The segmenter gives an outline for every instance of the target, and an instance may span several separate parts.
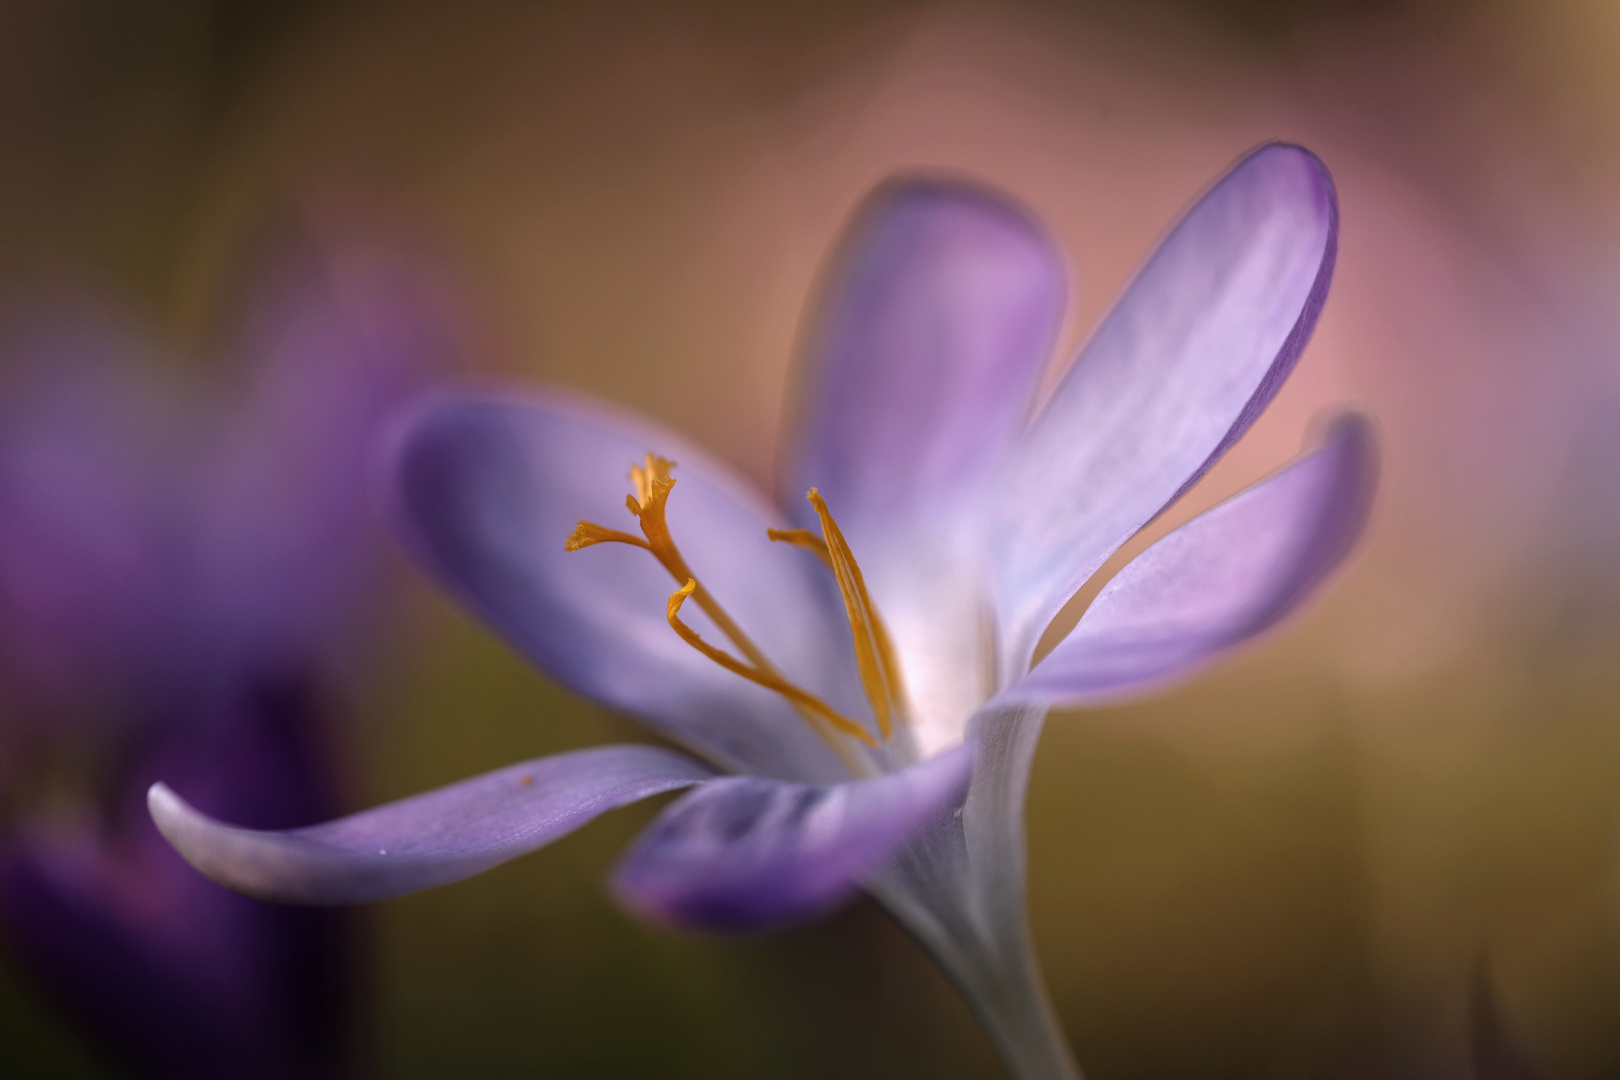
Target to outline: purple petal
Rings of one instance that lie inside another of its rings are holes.
[[[865,706],[847,699],[858,691],[847,630],[826,570],[807,552],[767,540],[766,528],[788,525],[723,468],[671,432],[559,393],[523,399],[435,398],[406,420],[396,458],[395,519],[408,550],[542,669],[583,695],[639,716],[730,770],[810,780],[843,779],[848,773],[809,727],[776,695],[727,672],[682,642],[665,621],[666,598],[679,586],[647,551],[611,542],[568,553],[564,542],[581,518],[633,533],[638,526],[625,507],[628,468],[650,451],[674,459],[676,485],[667,505],[671,531],[691,569],[785,676],[847,713]],[[694,606],[688,604],[691,625],[716,646],[731,647]]]
[[[1018,450],[1005,487],[1005,517],[995,542],[1007,667],[1020,669],[1051,617],[1108,555],[1190,486],[1244,432],[1277,391],[1307,342],[1325,297],[1336,253],[1337,209],[1332,181],[1321,162],[1299,147],[1270,143],[1244,159],[1200,199],[1164,241],[1096,332]]]
[[[193,866],[216,881],[248,895],[288,903],[331,904],[381,900],[466,878],[549,843],[609,810],[652,795],[702,782],[712,774],[697,762],[670,750],[634,745],[592,748],[518,764],[462,782],[313,827],[283,831],[259,831],[228,826],[198,812],[161,782],[149,790],[149,810],[160,831]]]
[[[430,372],[447,366],[455,351],[445,302],[427,272],[406,260],[306,246],[255,283],[240,350],[243,365],[234,403],[221,412],[194,479],[197,519],[191,570],[200,632],[241,651],[305,653],[350,627],[371,595],[381,563],[383,532],[366,497],[377,423]]]
[[[1028,417],[1034,385],[1049,359],[1067,295],[1063,261],[1047,231],[1020,208],[997,194],[956,182],[909,180],[884,185],[863,205],[828,273],[821,301],[808,322],[814,335],[804,357],[802,398],[796,431],[789,441],[780,496],[791,514],[814,526],[805,494],[814,485],[822,491],[860,561],[868,587],[886,618],[905,669],[919,736],[931,748],[960,741],[962,720],[995,688],[984,681],[983,601],[978,578],[961,581],[964,565],[975,568],[984,533],[982,484]]]
[[[1321,449],[1176,530],[1129,563],[1101,592],[1073,631],[1004,696],[1010,700],[1080,703],[1113,698],[1187,674],[1225,650],[1268,629],[1296,609],[1348,555],[1362,531],[1371,502],[1376,470],[1373,435],[1365,419],[1349,415],[1337,421]]]
[[[180,420],[157,387],[136,377],[147,356],[118,318],[80,300],[51,301],[9,316],[0,348],[7,371],[0,410],[0,652],[13,687],[63,700],[107,692],[107,682],[127,677],[165,633],[170,616],[165,561],[152,541],[157,527],[175,511],[165,489],[168,443],[164,436]]]
[[[788,453],[781,494],[785,504],[798,510],[809,487],[816,486],[837,507],[843,529],[858,544],[868,527],[892,528],[896,519],[926,508],[936,520],[941,502],[968,493],[1026,418],[1033,387],[1049,356],[1067,297],[1062,257],[1041,225],[998,194],[951,181],[892,180],[868,198],[850,227],[825,283],[823,299],[809,322],[815,335],[805,357],[802,413]]]
[[[818,915],[852,896],[863,879],[881,869],[920,828],[959,805],[972,771],[973,744],[965,744],[895,774],[829,786],[808,786],[749,777],[720,779],[670,805],[641,837],[615,873],[615,891],[625,905],[650,919],[685,928],[732,932],[754,931]]]

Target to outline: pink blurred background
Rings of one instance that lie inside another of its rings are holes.
[[[567,384],[662,417],[761,480],[767,479],[801,313],[840,225],[872,184],[897,169],[964,173],[1016,195],[1051,226],[1068,249],[1075,287],[1063,353],[1070,356],[1175,215],[1238,154],[1270,137],[1304,143],[1333,169],[1343,209],[1338,275],[1315,341],[1275,406],[1154,536],[1292,457],[1324,410],[1353,405],[1376,418],[1385,450],[1381,499],[1364,553],[1310,614],[1191,685],[1144,703],[1052,718],[1037,763],[1030,804],[1033,931],[1056,1003],[1082,1065],[1092,1077],[1466,1076],[1469,975],[1486,955],[1510,1030],[1548,1076],[1620,1076],[1620,275],[1620,13],[1601,2],[1170,0],[1150,4],[250,3],[63,1],[0,8],[0,288],[67,275],[120,293],[182,354],[205,355],[225,271],[268,215],[359,216],[438,253],[464,301],[469,371]],[[1000,1076],[988,1044],[914,945],[866,902],[824,925],[742,945],[669,938],[636,925],[605,900],[600,878],[645,807],[479,879],[375,908],[368,1054],[375,1076]],[[409,612],[354,690],[355,805],[396,797],[505,763],[636,731],[551,685],[414,577]],[[12,1075],[111,1076],[17,976],[0,976],[0,1070]]]

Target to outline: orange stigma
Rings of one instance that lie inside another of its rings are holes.
[[[879,744],[862,725],[838,712],[820,698],[787,680],[694,575],[674,542],[667,523],[667,501],[676,481],[669,475],[676,463],[649,452],[643,464],[632,465],[629,477],[635,492],[627,496],[626,506],[639,522],[642,537],[582,520],[565,542],[569,552],[602,543],[623,543],[650,552],[680,586],[668,599],[665,615],[673,631],[690,646],[726,670],[781,695],[856,772],[862,772],[840,735],[874,748]],[[860,676],[882,739],[891,738],[895,724],[908,716],[901,671],[886,630],[872,602],[854,555],[817,490],[808,495],[820,518],[823,536],[818,538],[806,530],[768,530],[768,538],[805,547],[816,553],[833,573],[842,593],[853,637]],[[678,617],[688,598],[697,604],[741,655],[742,660],[710,644]]]

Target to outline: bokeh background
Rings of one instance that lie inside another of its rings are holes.
[[[1343,213],[1338,277],[1318,333],[1295,377],[1255,429],[1155,534],[1262,476],[1298,451],[1323,409],[1348,403],[1374,415],[1383,436],[1385,481],[1363,554],[1312,612],[1211,673],[1152,701],[1052,718],[1038,758],[1029,803],[1033,931],[1059,1015],[1093,1080],[1188,1077],[1461,1077],[1469,1074],[1468,988],[1484,959],[1510,1033],[1547,1077],[1620,1077],[1620,12],[1604,0],[1165,0],[1118,3],[354,2],[227,0],[9,0],[0,7],[0,293],[21,295],[42,278],[90,282],[139,314],[180,369],[207,368],[225,281],[273,220],[355,218],[430,252],[457,301],[467,374],[554,381],[622,402],[686,431],[762,482],[767,479],[801,313],[840,225],[870,186],[896,169],[963,172],[1014,194],[1048,222],[1069,250],[1075,292],[1062,352],[1069,356],[1164,229],[1210,179],[1250,146],[1276,136],[1309,145],[1335,172]],[[371,972],[361,1011],[362,1075],[381,1077],[1000,1077],[999,1065],[965,1009],[912,942],[867,901],[818,926],[742,944],[678,938],[640,927],[605,899],[603,872],[654,806],[616,813],[546,851],[472,880],[366,911]],[[571,699],[406,570],[403,601],[344,689],[350,806],[395,798],[515,760],[639,734],[627,721]],[[118,1073],[14,968],[0,968],[0,1073],[65,1079]]]

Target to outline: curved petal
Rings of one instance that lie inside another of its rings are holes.
[[[958,806],[971,775],[974,747],[970,742],[891,775],[827,786],[808,786],[748,777],[719,779],[671,804],[640,838],[615,873],[615,891],[626,906],[651,920],[691,929],[744,933],[812,917],[849,898],[866,877],[878,871],[928,822]]]
[[[519,400],[455,397],[433,399],[406,421],[395,459],[395,519],[408,549],[468,604],[545,671],[583,695],[639,716],[728,770],[810,780],[843,779],[848,771],[781,698],[722,669],[679,640],[666,621],[666,598],[678,585],[647,551],[611,542],[568,553],[563,543],[582,518],[619,530],[637,528],[625,505],[628,468],[650,451],[674,458],[676,486],[667,504],[671,533],[691,568],[748,635],[789,678],[847,713],[861,716],[848,633],[829,596],[830,576],[808,553],[767,540],[766,529],[787,524],[686,441],[646,421],[628,419],[565,395],[555,393]],[[710,643],[726,646],[723,636],[690,604],[691,623]]]
[[[1042,226],[1005,197],[958,182],[907,178],[886,183],[870,196],[849,228],[809,322],[814,335],[804,357],[801,413],[786,458],[781,495],[786,506],[797,508],[812,485],[840,508],[840,525],[858,543],[869,527],[892,528],[898,519],[925,507],[936,517],[941,500],[968,491],[1027,417],[1033,387],[1048,358],[1067,299],[1061,255]]]
[[[154,784],[148,795],[149,812],[164,836],[199,871],[230,888],[259,898],[289,903],[322,904],[358,903],[385,899],[469,877],[556,840],[607,811],[655,794],[704,782],[711,774],[704,766],[678,753],[653,747],[628,745],[592,748],[514,765],[462,782],[313,827],[282,831],[259,831],[226,825],[198,812],[162,783]]]
[[[1000,619],[1005,645],[1003,678],[1021,673],[1040,634],[1057,610],[1115,549],[1191,485],[1248,427],[1281,386],[1310,336],[1328,289],[1336,252],[1337,208],[1331,179],[1320,161],[1302,148],[1272,143],[1247,156],[1209,190],[1169,234],[1097,330],[1014,455],[995,544]]]
[[[1076,704],[1116,698],[1189,673],[1218,654],[1266,630],[1300,606],[1349,553],[1362,532],[1370,506],[1376,469],[1373,434],[1365,419],[1349,415],[1337,421],[1321,449],[1176,530],[1133,560],[1103,589],[1072,632],[1024,678],[1005,693],[1004,699]]]

